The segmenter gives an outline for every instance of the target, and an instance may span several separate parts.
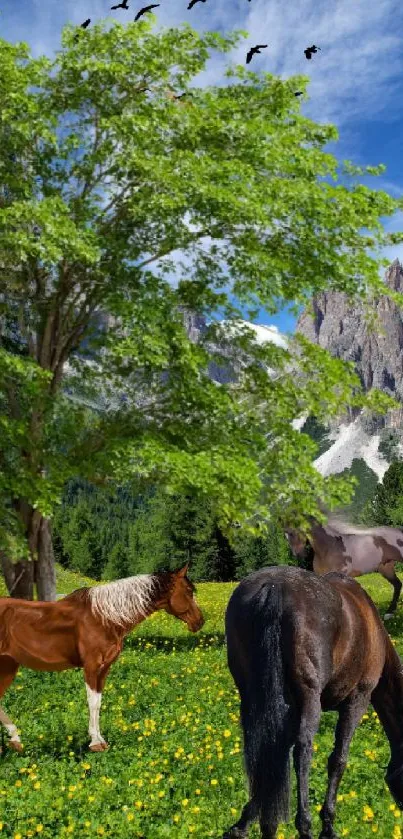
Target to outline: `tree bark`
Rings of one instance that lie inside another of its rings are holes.
[[[28,541],[30,554],[30,559],[22,559],[16,562],[11,561],[4,551],[0,552],[1,567],[9,594],[12,598],[34,600],[34,584],[36,588],[38,600],[53,601],[57,599],[56,586],[55,564],[50,524],[50,520],[42,516],[23,499],[19,499],[14,505],[18,511],[25,525],[25,535]]]
[[[7,588],[10,596],[14,598],[29,600],[33,600],[34,586],[34,564],[31,560],[23,559],[15,563],[10,560],[3,551],[0,555],[2,569]]]
[[[56,583],[55,562],[53,548],[50,520],[43,517],[39,528],[37,550],[37,558],[35,562],[35,581],[38,600],[47,601],[54,601],[57,599],[56,588]]]

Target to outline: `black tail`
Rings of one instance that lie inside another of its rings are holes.
[[[237,644],[242,643],[242,658],[247,658],[249,675],[247,681],[241,679],[239,685],[241,697],[241,719],[244,735],[244,750],[245,764],[250,786],[250,798],[255,800],[261,824],[276,827],[278,823],[289,819],[291,783],[290,768],[290,749],[294,741],[295,717],[292,706],[287,701],[282,647],[281,628],[283,609],[282,589],[280,584],[269,584],[262,589],[258,596],[242,604],[241,626],[248,628],[241,640],[237,632]],[[236,653],[232,648],[229,652],[229,661]],[[230,648],[230,626],[228,644]]]

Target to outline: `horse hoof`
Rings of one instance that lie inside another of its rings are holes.
[[[23,751],[23,747],[21,743],[22,742],[17,741],[9,740],[8,745],[10,749],[17,751],[15,752],[22,753]]]
[[[93,752],[101,752],[106,751],[109,747],[109,746],[106,742],[104,743],[100,743],[94,744],[89,746],[89,750]]]

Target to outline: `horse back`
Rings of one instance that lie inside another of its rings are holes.
[[[325,578],[299,568],[287,566],[260,569],[245,578],[234,591],[227,606],[225,621],[229,666],[238,687],[254,677],[257,669],[264,668],[267,658],[268,636],[276,634],[281,649],[289,684],[295,687],[302,681],[310,681],[313,670],[316,688],[326,683],[332,672],[332,649],[337,636],[342,615],[341,595],[325,582]]]
[[[374,688],[380,679],[384,666],[390,641],[378,611],[373,602],[362,587],[352,578],[332,571],[324,577],[331,587],[341,594],[343,617],[340,623],[340,629],[333,648],[333,672],[325,691],[323,699],[324,707],[334,708],[342,698],[343,684],[348,682],[352,688],[357,687],[361,689]]]
[[[403,560],[403,532],[397,528],[387,527],[371,528],[360,531],[342,531],[338,534],[335,528],[324,526],[324,530],[327,534],[327,538],[331,545],[324,551],[317,547],[318,560],[334,570],[339,570],[351,576],[357,576],[375,571],[381,566],[390,562],[399,562]],[[324,552],[324,557],[320,556]]]
[[[258,660],[256,650],[262,642],[263,633],[270,630],[270,623],[277,635],[282,654],[289,689],[296,697],[305,691],[313,690],[321,695],[322,707],[326,709],[334,708],[356,688],[365,684],[376,687],[384,666],[387,635],[375,606],[360,586],[352,579],[335,572],[322,576],[297,568],[283,566],[263,569],[245,578],[234,592],[228,604],[226,616],[226,633],[230,668],[236,682],[245,685],[253,676],[253,669],[266,666],[263,652]],[[277,597],[277,607],[273,609],[275,588],[281,589],[281,597]]]

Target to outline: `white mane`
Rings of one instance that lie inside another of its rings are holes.
[[[351,524],[343,520],[336,517],[329,517],[327,522],[330,527],[336,531],[341,534],[373,535],[375,530],[379,530],[381,528],[367,528],[363,525]],[[389,530],[399,530],[399,528],[390,527]]]
[[[96,586],[89,589],[92,610],[102,618],[103,622],[108,620],[119,626],[123,627],[135,622],[139,615],[143,618],[147,617],[147,611],[153,600],[157,582],[155,575],[139,575]]]

